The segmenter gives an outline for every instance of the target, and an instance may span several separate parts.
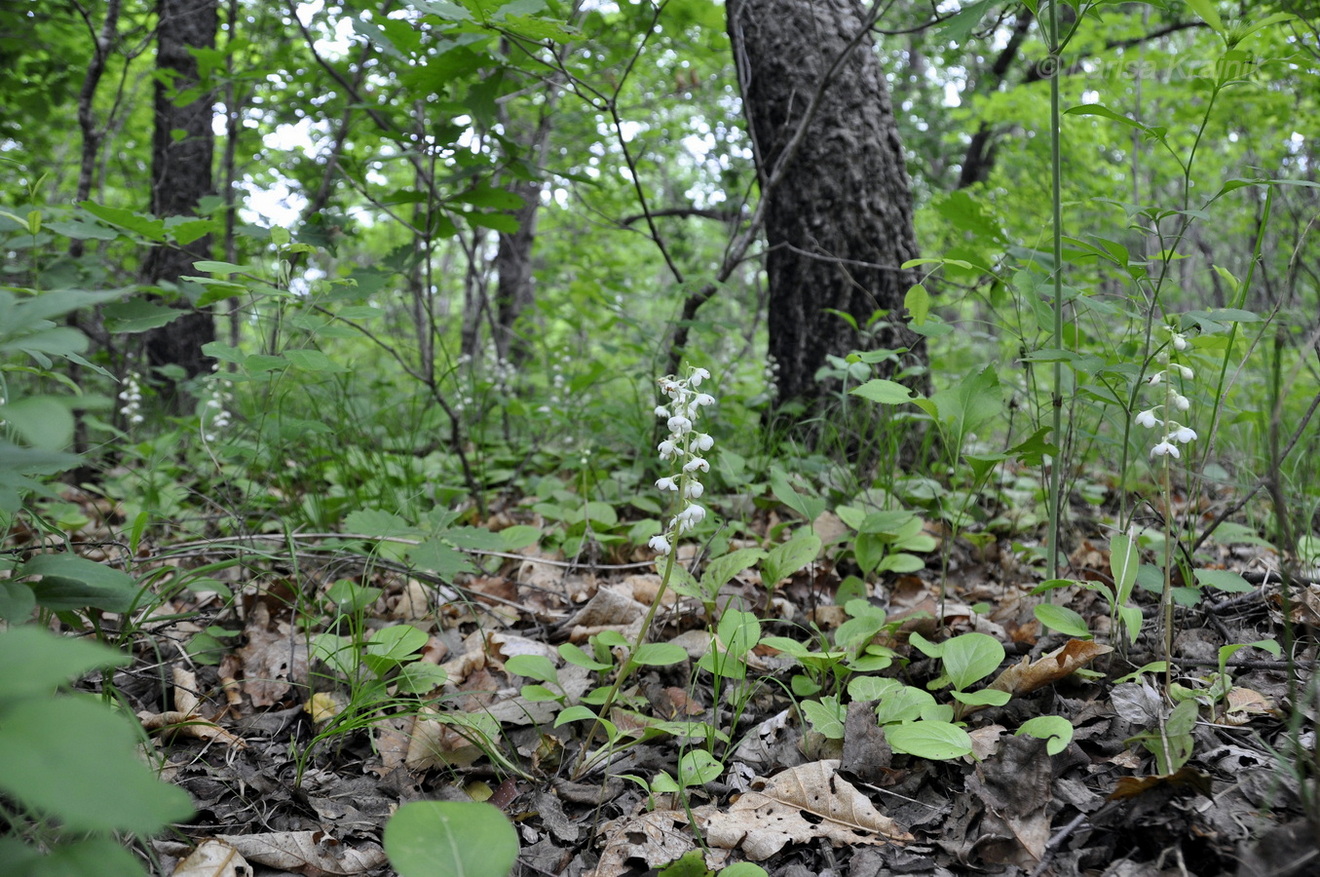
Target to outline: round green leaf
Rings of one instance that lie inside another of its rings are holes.
[[[401,877],[506,877],[517,858],[519,845],[516,831],[501,811],[488,803],[424,801],[404,804],[387,823],[384,834],[384,845],[391,864]]]

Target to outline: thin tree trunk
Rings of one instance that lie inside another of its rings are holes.
[[[156,84],[152,161],[151,212],[162,217],[195,214],[202,198],[214,194],[212,165],[214,148],[212,95],[204,94],[181,106],[175,97],[199,83],[198,63],[189,48],[214,48],[218,22],[218,0],[158,0],[157,71],[164,80]],[[171,324],[148,333],[146,341],[149,362],[154,366],[179,366],[186,377],[194,377],[210,370],[211,360],[200,351],[203,344],[216,339],[212,312],[181,303],[186,313]],[[152,249],[143,268],[147,282],[180,284],[180,277],[195,274],[193,263],[210,257],[211,239],[209,235],[186,246],[163,246]]]

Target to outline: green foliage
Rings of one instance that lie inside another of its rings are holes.
[[[517,833],[504,814],[490,804],[470,802],[417,801],[403,805],[390,819],[385,828],[384,845],[392,867],[403,877],[505,877],[514,865],[520,850]]]
[[[146,837],[190,815],[192,807],[185,792],[160,782],[136,755],[140,736],[133,722],[108,705],[85,695],[53,692],[67,680],[93,670],[126,664],[126,657],[100,644],[57,637],[31,625],[0,631],[0,661],[6,668],[0,690],[0,790],[18,807],[24,823],[16,828],[42,838],[49,851],[46,857],[16,844],[14,837],[3,840],[11,863],[29,859],[33,873],[53,873],[63,867],[71,874],[144,873],[130,855],[105,852],[119,844],[111,834],[122,832]],[[106,853],[104,863],[94,857]]]

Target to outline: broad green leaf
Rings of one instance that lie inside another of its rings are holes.
[[[701,578],[702,588],[714,593],[739,573],[751,567],[766,556],[767,552],[758,548],[742,548],[716,558],[707,564]]]
[[[928,657],[937,659],[943,656],[944,643],[936,643],[929,640],[918,632],[912,631],[909,636],[909,644],[916,648]]]
[[[1118,605],[1126,604],[1131,595],[1139,566],[1139,551],[1137,540],[1124,533],[1116,533],[1110,540],[1110,567],[1115,589],[1115,598]]]
[[[79,206],[99,219],[139,235],[151,241],[161,243],[165,241],[165,223],[148,214],[140,214],[128,210],[100,205],[90,201],[84,201]]]
[[[576,721],[580,721],[589,720],[593,721],[597,719],[599,715],[588,707],[580,705],[575,705],[562,710],[556,717],[554,723],[554,727],[558,728],[565,724]]]
[[[638,648],[631,661],[637,664],[647,666],[669,666],[679,664],[688,659],[687,651],[681,646],[674,643],[645,643]]]
[[[1198,584],[1233,593],[1246,593],[1253,590],[1253,586],[1242,577],[1239,573],[1229,570],[1199,568],[1194,570],[1194,576]]]
[[[909,722],[916,719],[937,703],[929,692],[908,685],[899,685],[891,691],[882,694],[876,708],[877,723],[883,725],[894,723]]]
[[[238,348],[229,346],[220,342],[209,342],[201,346],[202,352],[208,356],[223,362],[241,364],[247,356]]]
[[[412,625],[401,624],[383,628],[373,632],[366,644],[367,654],[389,659],[395,662],[400,662],[412,657],[423,648],[428,640],[428,635]]]
[[[826,505],[825,501],[818,497],[809,497],[798,493],[791,485],[782,469],[775,467],[771,469],[770,483],[774,496],[787,506],[800,514],[810,522],[814,521],[824,510]]]
[[[723,772],[724,768],[707,749],[694,749],[687,752],[680,758],[678,768],[678,780],[682,786],[687,787],[703,785],[717,779]]]
[[[843,739],[846,711],[836,696],[826,696],[819,701],[811,700],[803,701],[800,706],[803,714],[808,720],[814,730],[829,739]]]
[[[114,333],[138,333],[165,326],[184,315],[185,310],[170,307],[143,299],[139,298],[121,302],[113,303],[105,306],[103,312],[107,331]]]
[[[812,531],[802,530],[787,542],[779,545],[769,551],[760,566],[763,576],[763,583],[771,587],[786,579],[816,560],[822,546],[820,538]]]
[[[528,525],[515,525],[498,531],[502,543],[499,549],[508,552],[515,552],[539,543],[542,535],[540,528]]]
[[[506,877],[517,859],[520,847],[517,832],[499,809],[487,803],[442,801],[416,801],[402,805],[385,826],[384,845],[392,867],[400,877]]]
[[[446,683],[448,679],[448,674],[443,668],[433,664],[419,661],[410,663],[404,666],[394,680],[400,693],[424,695],[438,688]]]
[[[735,609],[726,609],[719,622],[717,629],[717,635],[726,652],[735,656],[741,656],[756,646],[760,639],[761,631],[760,621],[753,613]]]
[[[250,354],[243,358],[243,367],[251,373],[259,373],[284,369],[291,363],[284,357],[264,354]]]
[[[27,584],[10,580],[0,580],[0,619],[16,625],[28,619],[36,605],[35,595]],[[10,666],[6,662],[0,661],[0,666]],[[1,677],[0,679],[0,691],[3,687]]]
[[[886,725],[883,730],[886,740],[894,751],[934,760],[948,760],[968,755],[972,753],[972,742],[966,731],[951,723],[924,720],[897,725]]]
[[[74,420],[68,406],[50,396],[34,396],[0,406],[0,421],[12,427],[24,439],[35,448],[57,451],[66,447],[73,440]]]
[[[475,572],[476,568],[466,555],[441,539],[431,539],[408,549],[407,554],[410,560],[420,568],[431,571],[445,581],[451,581],[458,574]]]
[[[1115,111],[1101,104],[1086,104],[1068,108],[1064,111],[1066,115],[1097,116],[1119,122],[1133,128],[1144,131],[1148,131],[1147,126]]]
[[[138,737],[129,721],[94,700],[68,696],[52,699],[25,700],[8,708],[0,725],[0,789],[10,798],[57,818],[69,831],[154,833],[169,823],[186,819],[193,810],[186,791],[160,782],[136,755]]]
[[[951,692],[952,697],[960,703],[971,706],[1001,706],[1007,703],[1011,698],[1010,692],[993,689],[983,689],[974,692],[958,691]]]
[[[222,274],[247,273],[252,271],[252,267],[223,261],[203,260],[192,263],[195,270],[205,273]]]
[[[1045,626],[1057,632],[1080,639],[1091,639],[1092,635],[1085,621],[1080,614],[1071,609],[1053,604],[1039,604],[1033,611],[1036,618]]]
[[[571,643],[564,643],[558,646],[557,650],[561,657],[567,662],[598,672],[610,669],[612,665],[597,661],[578,646]]]
[[[848,681],[847,690],[850,701],[859,702],[868,702],[877,701],[896,690],[901,684],[896,680],[884,677],[868,676],[856,676]]]
[[[15,577],[40,576],[41,580],[30,585],[39,604],[54,611],[77,610],[96,608],[111,612],[127,612],[134,605],[140,590],[133,578],[125,573],[102,564],[70,554],[47,554],[36,557],[20,566],[15,572]]]
[[[311,348],[286,350],[284,356],[298,368],[309,371],[344,371],[345,367],[331,360],[324,352]]]
[[[0,352],[15,351],[25,352],[31,355],[42,354],[64,357],[85,352],[90,344],[87,337],[76,329],[65,327],[51,327],[30,333],[5,338],[0,335]]]
[[[23,624],[0,633],[0,666],[6,669],[0,675],[0,701],[9,702],[22,697],[48,697],[58,687],[95,669],[128,665],[132,662],[129,656],[89,639],[79,639],[58,636],[40,627]]]
[[[1215,0],[1185,0],[1188,7],[1214,30],[1221,35],[1225,33],[1224,23],[1217,10]]]
[[[347,533],[371,537],[396,537],[414,535],[417,531],[408,522],[396,515],[385,511],[372,509],[362,509],[351,512],[344,520],[344,527]]]
[[[558,669],[551,660],[543,655],[525,654],[511,656],[505,663],[505,669],[510,673],[547,682],[558,682]]]
[[[955,688],[961,691],[966,689],[975,682],[993,673],[1005,658],[1005,648],[994,638],[985,634],[972,632],[953,637],[943,644],[942,657],[945,669]]]
[[[908,388],[894,381],[882,379],[872,379],[848,392],[879,404],[901,404],[911,401],[912,393]]]
[[[1238,651],[1244,648],[1257,648],[1265,651],[1276,657],[1280,657],[1282,653],[1280,644],[1274,640],[1261,640],[1250,643],[1240,644],[1232,644],[1221,647],[1218,651],[1219,670],[1221,674],[1225,672],[1228,660]]]
[[[910,287],[904,298],[904,306],[908,311],[911,322],[916,325],[920,325],[926,322],[930,309],[930,294],[923,285],[917,284]]]

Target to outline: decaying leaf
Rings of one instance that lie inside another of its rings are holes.
[[[1189,766],[1184,766],[1172,774],[1163,776],[1129,777],[1119,777],[1116,783],[1114,791],[1108,796],[1108,800],[1122,800],[1136,797],[1158,787],[1166,786],[1179,793],[1198,793],[1208,798],[1212,796],[1212,782],[1209,776]]]
[[[297,831],[242,835],[222,836],[217,839],[226,843],[251,862],[307,875],[355,875],[384,864],[387,860],[384,849],[377,844],[367,843],[355,848],[347,847],[323,831]]]
[[[694,835],[687,826],[687,818],[681,810],[657,810],[637,813],[610,821],[603,826],[604,847],[597,867],[590,877],[614,877],[633,872],[630,860],[642,860],[648,868],[658,868],[673,862],[695,847]]]
[[[840,761],[831,759],[813,762],[783,771],[768,779],[756,783],[726,810],[721,811],[712,805],[693,811],[711,846],[729,849],[741,849],[750,860],[759,861],[769,858],[790,843],[803,843],[819,838],[829,839],[835,845],[876,845],[911,841],[913,836],[900,830],[894,822],[879,812],[868,798],[837,774]]]
[[[277,704],[287,696],[293,683],[305,682],[307,671],[307,649],[304,636],[293,630],[287,621],[273,621],[265,602],[256,602],[253,607],[244,631],[248,642],[237,651],[243,663],[243,687],[254,707],[265,707]]]
[[[221,727],[199,712],[202,703],[197,694],[197,682],[194,674],[177,666],[173,671],[175,710],[158,713],[143,711],[136,714],[144,729],[150,731],[167,729],[184,735],[206,740],[216,740],[239,749],[246,748],[246,742],[235,734]]]
[[[1226,697],[1227,704],[1222,719],[1222,724],[1233,726],[1244,725],[1256,716],[1269,715],[1279,717],[1281,713],[1272,699],[1252,689],[1240,687],[1232,687]]]
[[[237,877],[251,873],[251,867],[241,854],[229,844],[221,840],[211,839],[203,842],[186,858],[180,862],[172,873],[172,877]]]

